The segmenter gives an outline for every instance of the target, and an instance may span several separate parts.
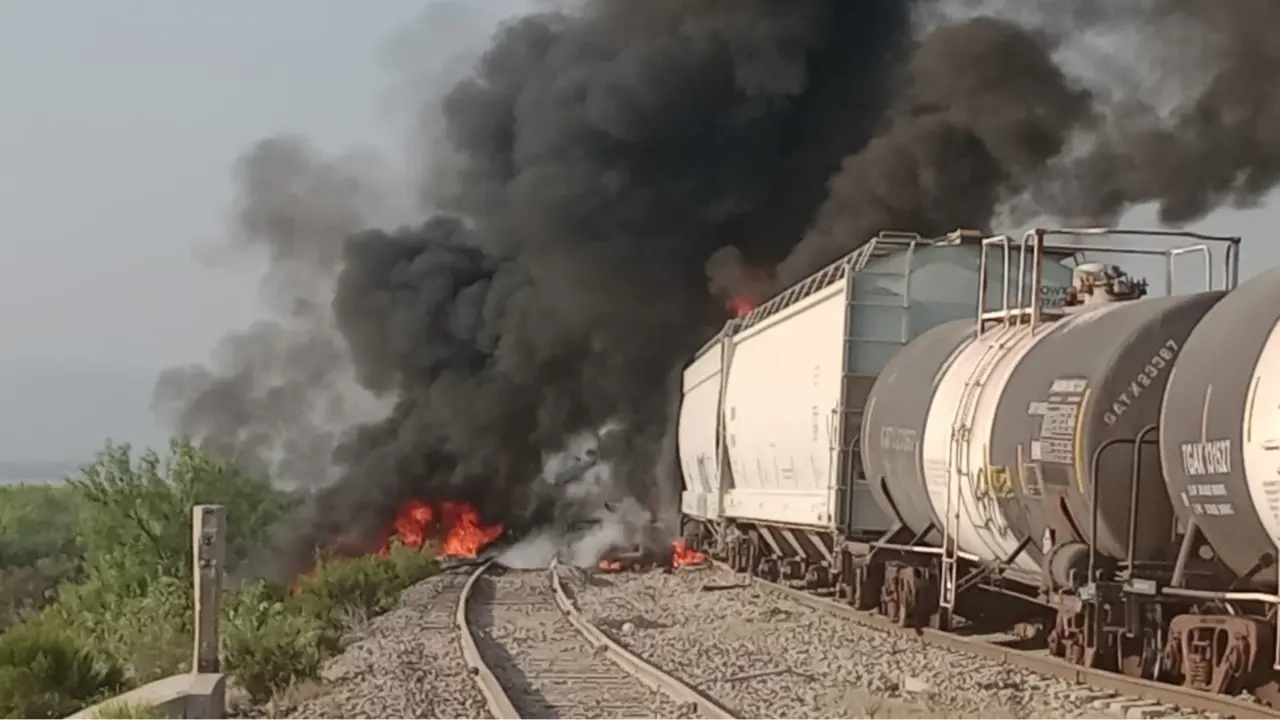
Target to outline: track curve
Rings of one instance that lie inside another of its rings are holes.
[[[618,718],[734,718],[727,710],[688,685],[626,650],[580,616],[560,581],[557,570],[511,571],[488,562],[476,570],[463,587],[455,614],[463,655],[493,717],[506,719],[575,717]]]

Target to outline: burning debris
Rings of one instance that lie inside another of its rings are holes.
[[[642,572],[658,569],[669,570],[707,566],[708,559],[705,554],[689,548],[683,539],[676,539],[667,546],[656,549],[648,548],[636,548],[627,552],[611,553],[597,562],[596,569],[601,572],[610,573],[627,571]]]
[[[674,417],[666,387],[675,369],[722,324],[886,228],[936,233],[1040,214],[1103,222],[1138,202],[1156,202],[1163,220],[1189,222],[1224,204],[1256,202],[1280,180],[1280,104],[1271,100],[1280,54],[1268,31],[1280,22],[1280,4],[1246,0],[1151,0],[1138,3],[849,0],[587,0],[564,12],[535,13],[503,25],[469,75],[422,111],[431,146],[449,149],[424,164],[420,222],[390,230],[373,209],[362,174],[277,141],[255,147],[241,181],[242,226],[272,257],[271,295],[280,322],[237,337],[225,368],[166,376],[161,395],[183,432],[238,457],[272,456],[264,468],[315,484],[310,503],[284,525],[261,573],[295,574],[319,547],[376,545],[412,498],[428,501],[434,523],[456,502],[474,510],[473,528],[505,527],[491,548],[516,567],[562,558],[586,567],[662,526],[669,544],[679,491],[668,424]],[[1088,45],[1095,32],[1128,33],[1122,46],[1182,59],[1153,79],[1144,62]],[[596,455],[568,448],[583,434],[595,436]],[[548,451],[557,447],[564,466],[548,472]],[[613,420],[624,430],[596,432]]]
[[[475,558],[489,545],[504,533],[501,524],[484,525],[480,522],[479,513],[473,506],[460,502],[443,501],[435,504],[411,498],[402,504],[392,524],[392,530],[382,545],[382,552],[388,552],[393,537],[406,547],[421,548],[430,539],[438,540],[440,554],[445,557]]]

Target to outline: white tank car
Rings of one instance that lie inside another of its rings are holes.
[[[1195,522],[1212,547],[1198,547],[1192,558],[1209,559],[1214,552],[1244,584],[1274,590],[1277,582],[1276,564],[1266,560],[1280,556],[1280,269],[1276,267],[1242,284],[1209,312],[1188,339],[1176,362],[1164,398],[1160,422],[1160,439],[1167,488],[1174,508],[1184,523]]]
[[[924,480],[934,514],[955,537],[960,548],[985,561],[999,562],[1014,557],[1014,566],[1030,574],[1040,571],[1039,557],[1017,552],[1023,539],[1013,529],[990,484],[973,480],[989,463],[989,444],[981,439],[991,437],[1001,397],[1015,369],[1046,334],[1031,332],[1027,324],[1000,325],[976,338],[970,335],[940,373],[925,424],[922,445]],[[1074,272],[1076,278],[1101,268],[1083,264]],[[1087,322],[1083,315],[1065,316],[1059,323]],[[1108,306],[1096,306],[1093,312],[1107,312]],[[961,439],[956,437],[956,428],[964,428]],[[953,521],[947,524],[948,513]]]
[[[878,533],[888,529],[892,520],[877,503],[861,469],[856,442],[866,398],[877,374],[908,342],[927,329],[958,318],[971,317],[978,292],[980,250],[976,233],[911,244],[873,243],[802,282],[727,327],[719,338],[706,345],[686,369],[678,431],[680,465],[684,475],[686,515],[715,520],[718,505],[724,518],[755,525],[817,530]],[[1058,265],[1046,269],[1043,295],[1061,301],[1070,283],[1070,268]],[[988,294],[992,303],[999,297],[1000,274],[994,272],[995,282]],[[712,414],[713,393],[718,393],[719,412]],[[764,540],[780,550],[776,537]]]

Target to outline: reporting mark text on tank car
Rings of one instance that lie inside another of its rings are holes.
[[[1108,426],[1112,425],[1125,414],[1134,401],[1149,388],[1157,377],[1170,366],[1180,347],[1176,340],[1168,339],[1130,382],[1127,388],[1118,395],[1111,403],[1111,409],[1104,414],[1104,423]]]
[[[1226,475],[1231,473],[1231,439],[1217,439],[1199,442],[1191,442],[1180,444],[1180,450],[1184,472],[1189,476]]]

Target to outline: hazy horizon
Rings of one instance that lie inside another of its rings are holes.
[[[363,149],[375,152],[398,178],[410,175],[407,139],[420,75],[438,73],[449,46],[477,43],[495,28],[497,19],[534,6],[536,0],[386,0],[371,4],[314,0],[174,4],[160,0],[134,0],[127,14],[113,6],[13,0],[0,4],[0,83],[6,88],[5,111],[0,114],[0,197],[6,199],[0,221],[0,385],[0,461],[78,463],[90,460],[106,439],[163,449],[170,434],[149,409],[156,373],[174,365],[205,362],[220,337],[259,318],[257,291],[261,265],[247,260],[214,269],[206,262],[208,247],[229,234],[235,160],[256,141],[282,133],[300,134],[327,154]],[[1244,277],[1280,261],[1280,251],[1267,235],[1280,210],[1271,198],[1257,210],[1221,210],[1193,227],[1204,231],[1244,234]],[[1130,213],[1126,225],[1154,225],[1149,208]]]

